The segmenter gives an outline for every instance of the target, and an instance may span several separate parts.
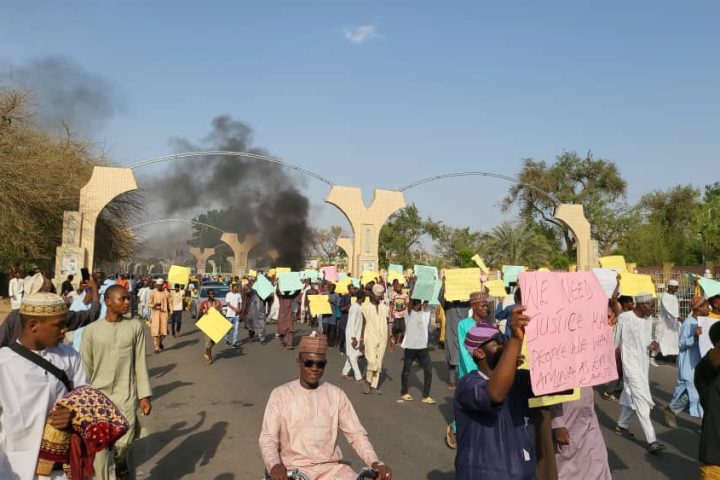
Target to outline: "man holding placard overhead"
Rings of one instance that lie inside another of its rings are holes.
[[[624,387],[620,400],[622,410],[615,430],[616,434],[628,437],[635,437],[628,429],[629,422],[633,416],[637,415],[648,444],[648,450],[652,453],[657,453],[665,448],[664,444],[657,441],[654,429],[650,417],[650,412],[654,404],[650,391],[649,378],[649,359],[648,350],[656,351],[658,347],[656,342],[652,340],[652,317],[654,310],[654,301],[652,295],[648,293],[642,293],[635,297],[635,308],[631,311],[623,312],[618,318],[615,336],[616,347],[620,347],[624,377]]]

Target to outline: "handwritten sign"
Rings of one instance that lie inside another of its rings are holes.
[[[274,292],[275,288],[269,280],[263,275],[259,275],[256,280],[252,287],[264,301],[266,299]]]
[[[536,396],[563,391],[578,387],[599,385],[617,379],[613,335],[607,321],[607,299],[597,279],[592,272],[522,272],[519,276],[523,304],[527,309],[525,313],[532,318],[526,329],[532,387]]]
[[[172,265],[168,272],[168,283],[173,286],[177,284],[180,285],[186,285],[189,283],[189,279],[191,271],[190,267],[185,267],[174,265]]]
[[[467,301],[471,293],[482,290],[480,278],[480,268],[460,268],[458,269],[446,269],[444,273],[445,275],[445,299],[448,301]]]
[[[426,279],[434,281],[434,280],[438,279],[438,271],[436,267],[432,266],[418,265],[414,265],[414,274],[418,279]]]
[[[524,266],[508,265],[503,265],[502,268],[503,279],[506,286],[510,286],[510,283],[517,283],[519,274],[526,270]]]
[[[202,316],[198,322],[196,322],[196,327],[202,331],[216,343],[219,343],[222,339],[232,327],[232,323],[227,320],[224,315],[214,308],[210,308],[206,314]]]
[[[620,294],[626,296],[636,296],[642,293],[649,293],[654,297],[656,297],[656,291],[655,286],[650,275],[637,274],[625,272],[621,273],[620,284]]]
[[[484,282],[484,286],[488,291],[488,295],[498,298],[504,298],[507,294],[503,280],[491,280]]]
[[[720,295],[720,282],[713,280],[705,278],[699,278],[699,284],[703,291],[705,297],[710,298],[717,295]]]
[[[339,280],[339,278],[336,266],[326,266],[320,268],[320,272],[321,272],[323,277],[326,281],[335,282]]]
[[[618,283],[617,277],[617,273],[615,270],[607,268],[593,268],[593,273],[598,280],[605,293],[607,298],[611,298],[613,294]]]
[[[600,267],[612,269],[618,272],[626,272],[628,271],[626,262],[624,256],[620,255],[613,256],[606,256],[599,258]]]
[[[483,273],[487,275],[489,273],[489,269],[482,258],[479,254],[476,254],[476,255],[472,257],[472,261],[480,268]]]
[[[279,284],[279,288],[281,292],[291,292],[298,291],[302,289],[302,284],[299,272],[281,272],[278,278]]]
[[[329,295],[308,295],[307,298],[308,298],[311,315],[315,316],[322,315],[329,315],[333,313],[332,308],[329,302]]]
[[[699,346],[701,354],[704,357],[707,352],[714,347],[714,346],[709,336],[710,327],[718,320],[708,317],[698,317],[698,326],[702,328],[702,333],[699,337]]]

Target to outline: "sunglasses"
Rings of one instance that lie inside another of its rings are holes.
[[[311,359],[307,359],[303,361],[303,365],[307,368],[313,368],[311,367],[316,366],[320,369],[324,369],[326,367],[327,361],[323,360],[316,361]]]
[[[487,340],[481,343],[480,346],[484,346],[492,341],[494,341],[499,344],[505,344],[507,340],[507,336],[501,332],[497,333]]]

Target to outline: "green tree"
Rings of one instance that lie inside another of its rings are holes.
[[[550,165],[542,160],[525,159],[523,167],[517,177],[521,183],[512,186],[508,195],[503,201],[502,208],[505,213],[516,206],[523,221],[532,221],[549,226],[562,241],[566,255],[574,256],[575,248],[574,239],[568,228],[554,217],[555,201],[526,185],[531,185],[549,194],[560,203],[582,204],[592,228],[593,237],[599,241],[601,251],[608,251],[621,239],[627,225],[632,222],[633,211],[626,206],[625,201],[627,185],[613,162],[602,159],[595,159],[590,152],[583,158],[574,152],[565,152],[557,157],[555,163]]]
[[[549,240],[531,224],[520,222],[515,223],[505,222],[493,229],[484,239],[481,246],[481,250],[484,260],[490,265],[498,267],[504,264],[511,265],[525,265],[535,268],[549,265],[552,255],[552,246]]]
[[[434,222],[431,220],[426,220],[426,230],[434,242],[434,250],[439,259],[439,266],[444,267],[449,266],[465,268],[476,266],[471,258],[479,252],[482,235],[480,232],[472,232],[468,227],[456,228],[446,225],[441,222]]]
[[[412,204],[392,214],[381,230],[379,240],[379,261],[381,268],[386,268],[389,263],[399,263],[405,265],[413,265],[422,236],[427,232],[426,223],[420,216],[416,206]]]

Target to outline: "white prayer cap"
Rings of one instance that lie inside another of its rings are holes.
[[[21,304],[20,313],[31,316],[53,316],[67,313],[68,309],[67,305],[63,299],[57,294],[43,292],[30,294],[23,298]]]
[[[375,284],[372,288],[372,293],[377,297],[378,297],[384,294],[385,290],[383,286],[379,284]]]
[[[672,286],[679,287],[679,282],[676,280],[672,279],[668,281],[668,286]]]
[[[653,296],[649,293],[644,292],[634,297],[634,300],[636,304],[641,303],[645,303],[654,301],[653,300]]]
[[[157,278],[155,282],[156,285],[162,285],[164,284],[164,280],[161,278]]]

